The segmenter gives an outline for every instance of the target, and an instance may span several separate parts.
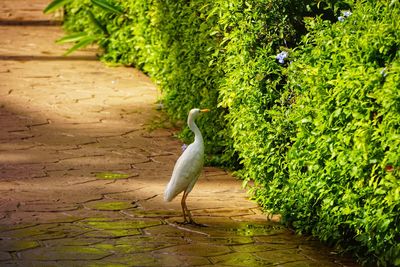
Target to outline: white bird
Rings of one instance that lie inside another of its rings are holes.
[[[172,175],[164,194],[164,200],[168,202],[172,201],[179,193],[184,192],[182,198],[181,203],[184,219],[184,223],[188,223],[195,224],[189,211],[186,204],[186,198],[193,188],[202,170],[204,161],[204,144],[202,135],[199,129],[195,123],[195,119],[200,113],[210,111],[207,109],[201,109],[195,108],[190,110],[187,122],[189,127],[195,135],[194,142],[189,145],[178,159],[174,167]]]

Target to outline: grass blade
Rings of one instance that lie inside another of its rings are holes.
[[[48,14],[53,12],[58,9],[62,7],[69,2],[73,1],[71,0],[53,0],[43,11],[43,13]]]
[[[67,51],[64,55],[66,56],[77,50],[85,47],[91,44],[96,41],[96,38],[93,36],[86,36],[86,37],[82,39]]]
[[[63,37],[57,40],[56,43],[61,44],[71,42],[75,42],[79,41],[84,38],[88,36],[87,33],[83,32],[79,32],[81,33],[74,33]]]
[[[118,14],[123,14],[122,10],[117,6],[110,4],[108,1],[104,0],[91,0],[92,3],[97,6],[109,12],[115,13]]]

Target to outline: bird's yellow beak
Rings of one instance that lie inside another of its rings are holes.
[[[201,109],[200,112],[209,112],[211,110],[209,109]]]

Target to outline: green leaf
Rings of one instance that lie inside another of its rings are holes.
[[[103,25],[101,23],[94,15],[89,9],[89,16],[91,20],[96,27],[103,32],[103,33],[108,34],[106,27]]]
[[[72,1],[73,0],[53,0],[43,11],[43,13],[47,14],[51,13],[67,4],[68,3]]]
[[[85,36],[87,37],[83,38],[66,52],[64,55],[66,56],[77,50],[85,47],[91,44],[96,41],[96,37],[94,36]]]
[[[91,0],[92,3],[97,6],[107,11],[112,13],[123,14],[122,10],[117,6],[111,4],[107,1],[103,0]]]
[[[88,36],[87,33],[83,32],[79,32],[81,33],[74,33],[63,37],[57,40],[56,43],[61,44],[71,42],[75,42],[79,41]]]

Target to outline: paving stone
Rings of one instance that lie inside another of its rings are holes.
[[[189,256],[162,254],[155,254],[155,258],[157,259],[160,266],[202,266],[210,264],[210,262],[206,257]]]
[[[9,266],[28,267],[46,267],[65,266],[72,266],[74,265],[64,265],[61,263],[56,265],[55,262],[56,261],[45,261],[27,260],[20,259],[16,260],[13,260],[0,263],[3,264],[0,266]],[[73,266],[77,266],[78,265],[76,265]]]
[[[281,264],[278,266],[287,267],[320,267],[321,265],[321,264],[317,262],[307,261],[297,261],[293,262],[290,262]],[[335,264],[326,262],[325,261],[323,266],[330,267],[337,266],[335,267],[342,266],[342,265]]]
[[[107,238],[116,238],[139,235],[142,233],[140,230],[141,229],[161,224],[159,221],[147,221],[139,220],[133,221],[135,220],[124,221],[120,220],[116,221],[104,220],[98,220],[97,218],[91,219],[84,221],[79,222],[78,224],[83,227],[89,229],[93,230],[86,233],[82,236],[89,237],[94,237]]]
[[[91,209],[106,211],[116,211],[128,209],[135,207],[131,204],[133,203],[118,201],[105,201],[101,200],[103,201],[96,201],[90,202],[86,204],[85,205],[86,208]]]
[[[12,259],[11,255],[9,253],[2,251],[0,251],[0,261],[6,261]]]
[[[213,244],[224,245],[228,246],[233,245],[250,244],[254,243],[254,241],[252,237],[248,237],[228,236],[222,236],[218,237],[213,237],[209,238],[209,242]]]
[[[15,252],[35,248],[39,246],[39,243],[35,241],[23,240],[4,240],[4,239],[0,241],[0,251]],[[1,254],[0,257],[1,259]]]
[[[159,266],[169,266],[167,265],[163,265],[164,262],[161,261],[156,258],[153,254],[147,253],[131,253],[133,254],[121,255],[117,255],[108,257],[105,261],[104,259],[103,262],[106,262],[111,265],[105,265],[108,266],[113,266],[110,264],[119,264],[125,266],[150,266],[154,267]],[[176,266],[180,266],[178,265],[173,265]],[[95,266],[97,265],[92,265]]]
[[[217,208],[215,209],[209,209],[197,210],[193,210],[192,213],[194,216],[198,216],[199,215],[204,216],[223,217],[242,216],[251,214],[251,210],[247,209],[238,208],[234,210],[225,208]]]
[[[278,250],[293,249],[297,249],[298,246],[294,245],[286,244],[269,244],[251,243],[253,244],[249,244],[237,245],[231,246],[231,249],[236,252],[243,252],[248,253],[261,252]]]
[[[207,243],[196,243],[194,244],[190,244],[174,246],[158,250],[158,253],[172,254],[175,255],[198,256],[202,257],[207,256],[213,256],[226,254],[232,251],[228,247],[220,245],[211,245]]]
[[[20,229],[32,227],[38,225],[36,224],[31,223],[29,224],[1,224],[0,227],[0,235],[3,232],[15,230]]]
[[[82,221],[81,221],[76,224],[86,227],[103,230],[116,229],[140,229],[158,225],[161,225],[161,222],[157,220],[108,220],[100,218],[100,220],[97,218],[89,218],[89,219]]]
[[[70,203],[54,203],[55,201],[54,202],[40,203],[25,203],[20,205],[19,209],[22,211],[29,211],[42,212],[40,211],[49,212],[53,212],[70,211],[78,209],[78,206]]]
[[[56,225],[52,224],[42,224],[40,225],[35,225],[30,227],[11,230],[4,232],[1,233],[1,236],[5,238],[11,239],[17,239],[38,240],[43,240],[50,239],[61,238],[66,236],[66,234],[62,232],[52,230],[50,229]]]
[[[127,254],[144,252],[147,251],[149,252],[172,246],[175,241],[167,238],[163,239],[155,237],[145,236],[141,235],[141,236],[126,237],[120,238],[115,240],[113,244],[115,250],[119,253]]]
[[[31,250],[21,252],[21,258],[24,259],[47,261],[72,260],[95,260],[102,259],[108,256],[114,254],[109,252],[96,248],[85,246],[61,246],[59,247],[50,247],[46,248],[42,247]]]
[[[215,257],[210,258],[212,263],[218,266],[252,266],[256,267],[260,266],[269,266],[273,265],[271,261],[260,258],[257,257],[250,253],[246,253],[234,252],[236,253],[232,253]]]
[[[265,251],[257,252],[253,253],[255,256],[271,263],[272,264],[276,265],[294,262],[299,261],[305,261],[308,259],[303,255],[299,254],[297,249],[291,249],[287,248],[287,249],[278,250],[270,251]]]
[[[148,210],[138,209],[135,209],[131,210],[125,211],[127,212],[125,213],[135,217],[142,218],[170,218],[175,217],[177,218],[181,216],[181,211],[173,210]]]
[[[196,232],[201,232],[201,230],[197,231],[196,230],[194,231],[189,228],[186,229],[188,230],[184,230],[183,225],[181,230],[180,228],[177,228],[181,226],[174,227],[169,225],[161,225],[157,227],[153,227],[145,229],[145,233],[150,236],[154,236],[158,238],[166,237],[169,238],[176,238],[177,240],[182,239],[189,238],[193,238],[199,235],[203,237],[208,235],[205,233],[198,233]]]
[[[41,242],[47,247],[54,246],[89,246],[96,247],[93,245],[105,242],[104,240],[105,239],[93,237],[95,238],[85,238],[81,235],[78,235],[78,236],[62,238],[59,239],[47,240]]]

